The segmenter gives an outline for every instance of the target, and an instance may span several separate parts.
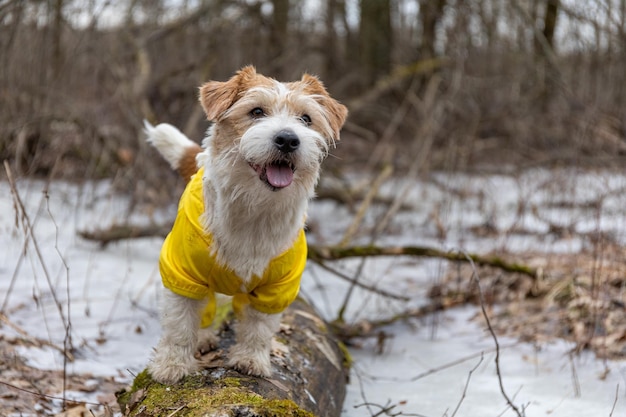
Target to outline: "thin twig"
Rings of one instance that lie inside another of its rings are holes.
[[[183,405],[181,406],[173,411],[173,412],[168,415],[167,417],[172,417],[176,414],[181,410],[187,406],[185,405]]]
[[[404,301],[409,301],[410,297],[405,296],[391,293],[379,288],[365,284],[335,269],[328,266],[324,261],[317,259],[311,260],[323,269],[348,282],[357,286],[362,289],[370,291],[381,295],[385,297],[397,300]]]
[[[67,371],[68,361],[69,357],[67,353],[73,351],[73,346],[71,332],[72,332],[71,311],[70,277],[69,270],[69,266],[64,257],[60,251],[58,243],[59,235],[59,228],[51,211],[49,201],[49,194],[47,188],[44,193],[47,211],[52,222],[55,228],[55,240],[54,247],[57,254],[61,260],[66,272],[66,286],[67,308],[67,321],[64,325],[65,332],[63,349],[64,353],[63,358],[63,382],[62,386],[63,394],[63,400],[62,407],[64,411],[66,408],[66,396],[68,375]]]
[[[393,378],[368,374],[364,375],[371,380],[390,383],[411,383],[437,373],[454,367],[469,361],[479,358],[484,355],[494,353],[496,348],[489,348],[491,349],[486,349],[479,352],[468,355],[455,360],[433,368],[431,368],[408,379],[395,377]],[[502,349],[506,349],[518,346],[520,342],[516,342],[499,347]],[[363,371],[360,371],[361,376],[365,374]]]
[[[27,393],[34,396],[44,398],[55,400],[60,400],[64,401],[67,399],[49,395],[39,393],[25,389],[3,381],[0,381],[0,384],[21,392]],[[82,403],[95,406],[102,406],[105,404],[98,403],[94,403],[86,401],[81,400],[81,404]]]
[[[435,301],[429,304],[407,310],[395,315],[383,319],[368,321],[366,322],[368,331],[364,331],[362,325],[358,322],[352,325],[348,325],[340,320],[332,323],[338,336],[345,341],[355,337],[369,337],[376,333],[376,329],[404,320],[421,318],[446,309],[466,303],[467,297],[458,297],[445,302]]]
[[[498,339],[492,326],[485,305],[486,305],[480,282],[480,278],[473,260],[469,255],[465,254],[466,257],[472,268],[473,273],[473,277],[476,283],[478,291],[480,302],[481,311],[486,322],[488,330],[494,341],[495,347],[495,361],[496,372],[501,393],[505,399],[507,403],[519,417],[525,417],[525,411],[523,406],[521,410],[514,404],[504,388],[502,374],[500,364],[500,347]]]
[[[467,394],[468,389],[471,378],[473,374],[478,368],[482,363],[484,359],[484,355],[481,353],[480,359],[476,365],[469,371],[463,391],[461,397],[458,402],[452,414],[451,413],[451,417],[454,417],[458,411]]]
[[[340,242],[338,247],[344,247],[350,242],[357,231],[366,213],[374,198],[377,194],[380,187],[389,177],[393,171],[393,167],[386,164],[372,184],[367,194],[359,207],[351,224],[348,228]]]
[[[8,288],[6,292],[2,305],[0,308],[0,313],[6,313],[6,309],[12,292],[27,251],[32,235],[32,229],[25,227],[25,222],[21,221],[24,232],[24,241],[22,247],[21,255],[18,259]],[[8,163],[5,159],[4,165],[8,181],[10,185],[13,198],[12,201],[15,214],[15,226],[18,230],[20,226],[20,219],[23,219],[24,213],[20,210],[13,188],[14,180]],[[38,213],[32,223],[33,228],[39,219]]]
[[[356,374],[359,385],[359,388],[361,396],[364,402],[363,405],[365,405],[367,408],[371,416],[373,413],[373,411],[370,404],[367,400],[365,395],[365,391],[363,383],[363,379],[357,367],[355,367],[357,366],[353,367],[353,372]],[[357,405],[355,405],[354,408],[357,408]]]
[[[412,181],[417,177],[426,160],[430,155],[430,151],[434,140],[434,136],[432,127],[434,118],[432,116],[435,103],[436,92],[439,86],[441,80],[439,76],[433,76],[428,83],[426,92],[424,96],[424,107],[427,114],[424,118],[426,122],[422,124],[415,136],[416,140],[413,142],[419,147],[413,151],[414,158],[404,179],[405,183],[401,190],[395,193],[395,197],[391,205],[376,227],[375,233],[379,234],[384,231],[393,217],[400,209],[409,194],[409,190],[413,185]],[[407,99],[412,91],[412,86],[407,94]]]
[[[10,327],[20,335],[26,341],[38,347],[47,346],[57,351],[62,355],[68,355],[68,360],[73,361],[74,359],[72,352],[64,352],[64,349],[47,340],[37,338],[32,336],[27,332],[16,324],[9,320],[9,319],[4,313],[0,313],[0,322],[4,323]]]
[[[376,417],[385,415],[393,417],[402,416],[425,417],[420,414],[406,414],[401,411],[393,413],[392,414],[392,410],[398,406],[398,404],[392,404],[390,400],[383,406],[378,404],[367,402],[355,405],[354,408],[358,408],[364,406],[368,407],[372,406],[380,408],[380,410],[374,414],[370,411],[371,417]]]
[[[38,243],[34,236],[33,225],[27,213],[16,186],[8,161],[4,160],[4,164],[12,194],[16,203],[25,227],[28,233],[33,236],[32,243],[43,271],[51,293],[54,302],[59,312],[60,317],[64,326],[67,326],[67,320],[63,311],[63,306],[58,298],[42,253]]]
[[[338,247],[344,247],[353,237],[356,233],[373,199],[376,195],[380,187],[393,172],[393,168],[390,164],[386,164],[383,168],[374,182],[366,196],[359,207],[353,221],[347,230]],[[366,258],[362,258],[352,280],[352,282],[345,295],[342,303],[338,311],[336,320],[341,323],[345,322],[344,317],[353,292],[356,287],[366,262]],[[372,244],[377,236],[371,236],[371,242]]]
[[[370,417],[376,417],[384,415],[391,416],[391,417],[400,416],[425,417],[421,414],[415,414],[413,413],[407,414],[401,411],[392,414],[391,411],[399,405],[397,404],[391,404],[391,401],[388,401],[384,406],[374,403],[369,402],[365,402],[360,404],[354,405],[354,408],[357,408],[365,406],[370,410]],[[371,410],[370,407],[371,406],[377,407],[381,409],[373,415]]]
[[[572,381],[574,389],[574,396],[578,399],[581,395],[580,383],[578,377],[576,367],[574,361],[573,352],[570,352],[568,356],[569,356],[570,364],[572,375]]]
[[[344,316],[347,309],[348,304],[351,298],[351,296],[359,281],[359,277],[360,277],[366,261],[366,258],[362,258],[352,280],[352,283],[349,288],[345,295],[344,299],[338,311],[336,322],[343,323],[346,321]]]
[[[389,412],[398,405],[396,404],[391,405],[389,400],[385,406],[378,405],[367,400],[363,383],[363,378],[361,375],[361,373],[357,367],[353,367],[353,370],[356,375],[358,380],[361,398],[363,399],[363,403],[354,405],[353,408],[366,407],[370,416],[373,417],[379,416],[384,414],[391,416],[403,416],[422,417],[426,417],[420,414],[407,414],[400,412],[393,414],[389,414]],[[372,407],[377,407],[381,410],[375,413]]]
[[[611,411],[609,415],[609,417],[613,417],[613,414],[615,410],[618,401],[619,393],[619,384],[617,384],[616,389],[615,396]]]

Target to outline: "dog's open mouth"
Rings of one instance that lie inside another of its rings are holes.
[[[259,176],[260,180],[264,182],[275,191],[287,187],[292,183],[294,174],[295,168],[289,161],[277,161],[264,165],[258,165],[250,163],[250,166],[256,171]]]

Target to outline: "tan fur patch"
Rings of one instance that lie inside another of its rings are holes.
[[[288,83],[287,85],[294,89],[301,89],[305,94],[313,96],[317,102],[327,110],[326,116],[333,133],[332,140],[337,142],[340,137],[340,131],[347,117],[348,113],[347,108],[329,95],[322,82],[316,77],[309,74],[304,74],[299,82]]]
[[[258,74],[253,66],[247,66],[240,70],[226,82],[212,81],[203,84],[200,88],[200,101],[207,115],[208,120],[214,121],[218,121],[223,114],[241,97],[243,93],[254,86],[271,85],[272,81],[268,78]]]
[[[196,162],[196,158],[197,154],[201,152],[202,148],[198,145],[186,148],[184,153],[179,163],[179,167],[178,171],[182,178],[183,178],[187,183],[193,175],[198,171],[198,167]]]

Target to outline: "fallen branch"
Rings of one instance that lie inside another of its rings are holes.
[[[439,258],[459,262],[472,262],[477,265],[493,267],[507,272],[524,274],[534,279],[538,278],[539,274],[537,270],[526,265],[512,262],[508,262],[496,255],[490,256],[441,250],[433,247],[413,246],[396,247],[366,246],[356,246],[348,247],[308,245],[308,256],[311,260],[321,264],[325,261],[329,261],[355,257],[404,256]],[[79,235],[85,239],[99,242],[103,246],[116,241],[125,239],[147,237],[165,237],[171,228],[171,224],[165,225],[136,226],[124,225],[114,225],[107,229],[88,231],[78,231]]]
[[[425,305],[416,308],[412,308],[386,318],[375,320],[364,320],[351,324],[336,320],[331,323],[334,332],[344,343],[349,344],[353,338],[359,338],[378,337],[380,328],[402,321],[410,319],[419,319],[441,311],[465,304],[469,302],[471,298],[469,294],[465,294],[455,297],[450,297],[443,299],[437,299]]]
[[[310,259],[313,261],[319,266],[323,269],[348,282],[358,287],[381,295],[385,297],[402,301],[409,301],[410,297],[402,295],[391,293],[382,289],[369,285],[362,283],[356,279],[349,276],[335,269],[330,267],[323,262],[318,260]]]
[[[364,246],[342,247],[322,247],[314,245],[308,245],[308,255],[310,259],[317,261],[337,260],[354,257],[404,256],[428,257],[445,259],[451,261],[470,262],[482,266],[487,266],[497,268],[507,272],[520,273],[529,276],[534,279],[538,278],[538,271],[526,265],[508,262],[497,256],[486,256],[475,254],[467,254],[456,252],[442,250],[430,247],[415,246],[395,247]]]
[[[316,189],[316,201],[323,200],[331,200],[347,206],[350,210],[354,211],[357,204],[357,202],[364,200],[368,194],[367,188],[353,188],[333,186],[324,186],[322,185]],[[375,194],[371,199],[371,203],[387,206],[391,206],[396,200],[396,196],[392,197]],[[412,210],[416,208],[410,203],[401,203],[399,209],[402,210]]]
[[[171,223],[166,225],[133,226],[129,225],[113,225],[107,229],[103,229],[88,231],[79,231],[78,235],[87,240],[97,241],[104,247],[110,243],[125,239],[149,237],[166,237],[172,227]]]

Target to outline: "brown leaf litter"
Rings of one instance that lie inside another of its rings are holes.
[[[515,255],[516,260],[542,272],[536,280],[524,275],[507,273],[491,268],[481,268],[477,270],[481,290],[489,311],[493,328],[500,334],[515,337],[531,343],[540,343],[560,338],[573,342],[575,351],[589,349],[601,358],[626,359],[626,249],[615,243],[604,241],[601,246],[594,246],[574,254],[550,254],[529,252]],[[478,304],[480,299],[476,280],[470,278],[474,275],[471,266],[458,264],[431,291],[431,298],[443,300],[456,297],[460,294],[470,294],[469,301]],[[479,315],[476,320],[484,320]]]
[[[97,392],[97,403],[91,404],[66,400],[65,405],[65,412],[58,412],[63,401],[62,395],[63,389],[63,372],[56,370],[41,370],[28,365],[24,359],[18,355],[15,348],[19,345],[27,345],[31,343],[20,337],[12,338],[0,335],[0,416],[6,416],[11,415],[73,417],[105,417],[112,416],[115,411],[119,411],[114,393],[125,385],[116,381],[110,377],[105,378],[87,374],[67,374],[66,379],[66,390],[90,393]]]

